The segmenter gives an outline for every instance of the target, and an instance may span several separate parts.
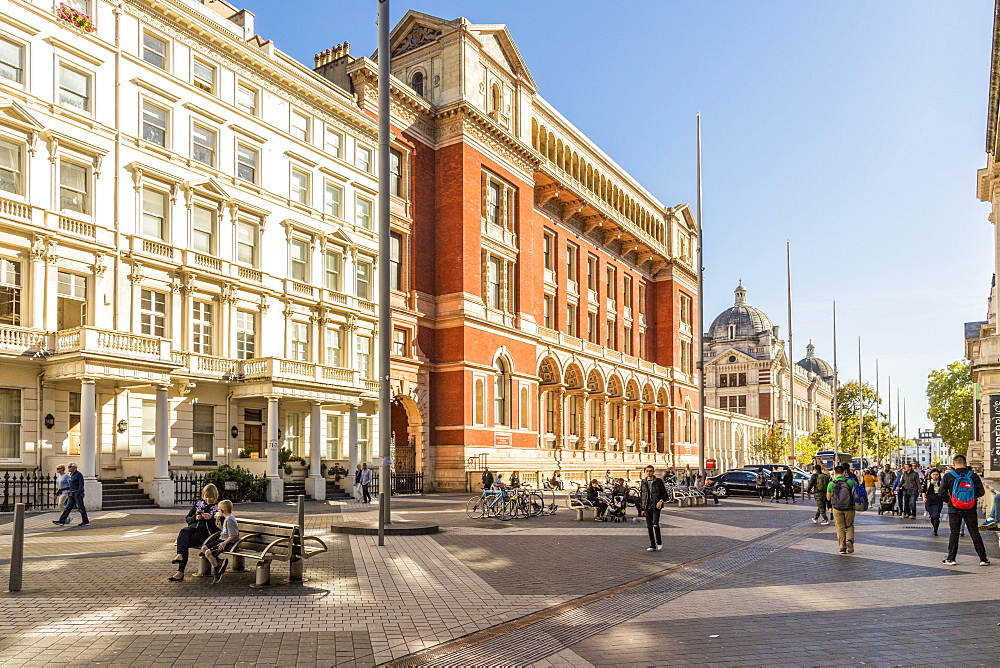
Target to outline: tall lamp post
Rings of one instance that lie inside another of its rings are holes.
[[[379,296],[378,319],[378,366],[380,378],[379,413],[379,447],[381,458],[379,496],[378,546],[384,546],[385,525],[390,523],[391,469],[391,417],[390,367],[391,319],[390,270],[390,194],[388,186],[390,175],[390,55],[389,39],[390,9],[389,0],[378,0],[378,138],[379,142],[378,161],[378,225],[379,239],[378,274]]]

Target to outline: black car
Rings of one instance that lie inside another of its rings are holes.
[[[722,474],[709,478],[715,482],[718,496],[724,497],[734,493],[756,494],[756,482],[757,468],[749,468],[734,469]],[[801,479],[802,474],[793,469],[794,481],[793,485],[797,493],[801,494],[803,485],[809,478]],[[765,475],[770,479],[771,469],[766,467],[762,467]]]

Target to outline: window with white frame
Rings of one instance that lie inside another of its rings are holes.
[[[390,161],[389,184],[390,193],[395,196],[402,197],[403,193],[402,153],[398,150],[394,149],[390,149]]]
[[[409,339],[407,330],[399,328],[394,328],[393,333],[392,350],[392,354],[398,356],[408,356],[408,339]]]
[[[21,44],[0,36],[0,77],[18,84],[24,84],[24,73],[25,47]]]
[[[84,166],[60,158],[60,206],[62,210],[68,210],[83,214],[90,214],[90,199],[89,195],[90,185],[89,180],[90,170]]]
[[[216,132],[204,126],[197,124],[193,124],[192,129],[192,159],[212,167],[216,165],[217,137]]]
[[[146,62],[160,69],[167,69],[168,46],[168,42],[164,39],[143,29],[142,42],[142,59]]]
[[[213,354],[213,307],[211,303],[195,301],[192,304],[192,352],[207,355]]]
[[[488,266],[486,304],[489,308],[500,309],[502,306],[502,286],[503,262],[500,257],[493,256],[488,257]]]
[[[342,157],[343,136],[337,131],[327,127],[325,131],[324,140],[324,150],[333,157],[340,158]]]
[[[65,330],[83,326],[87,324],[87,310],[88,302],[87,277],[59,270],[57,274],[57,330]]]
[[[501,187],[498,182],[492,181],[488,183],[487,189],[486,212],[486,218],[489,223],[495,224],[499,224],[500,220],[500,209]]]
[[[193,249],[201,253],[212,254],[216,252],[215,246],[217,213],[215,209],[201,206],[194,206],[192,210],[192,239]]]
[[[215,432],[215,405],[197,403],[192,406],[192,435],[193,439],[192,450],[192,457],[194,461],[209,461],[213,459],[213,455]]]
[[[555,312],[555,295],[549,294],[543,294],[543,326],[550,329],[553,329],[555,325],[554,310]]]
[[[575,293],[578,289],[579,271],[579,248],[573,244],[568,244],[566,256],[567,274],[567,280],[568,288]]]
[[[513,232],[515,217],[515,191],[513,187],[492,174],[484,171],[482,175],[482,191],[481,216],[486,223],[498,226],[509,232]]]
[[[242,310],[237,310],[236,315],[236,357],[243,360],[255,358],[257,351],[256,343],[257,333],[257,317],[254,312]]]
[[[167,147],[169,111],[163,108],[148,102],[143,102],[142,109],[142,138],[146,141],[162,147]]]
[[[239,144],[237,148],[237,177],[250,183],[256,183],[257,179],[259,159],[259,151],[256,149],[245,144]]]
[[[616,269],[611,266],[606,266],[606,296],[612,303],[616,302],[617,281],[616,278]]]
[[[292,451],[292,454],[300,457],[304,454],[303,450],[302,427],[302,414],[295,412],[286,413],[284,439],[284,446]]]
[[[355,166],[367,173],[372,173],[373,158],[373,154],[372,150],[359,144],[356,148],[356,155]]]
[[[495,364],[493,389],[494,409],[494,423],[497,425],[510,426],[509,398],[510,386],[510,375],[507,363],[502,359],[498,359]]]
[[[306,205],[310,204],[309,192],[310,174],[298,168],[292,168],[290,180],[290,197],[292,201]]]
[[[556,400],[555,393],[551,391],[547,391],[543,393],[544,421],[544,429],[546,434],[554,434],[556,427]]]
[[[358,462],[369,462],[372,454],[371,449],[372,419],[368,417],[358,419],[358,434],[357,438]]]
[[[164,337],[166,333],[166,293],[142,289],[140,293],[140,334],[159,337]]]
[[[359,196],[356,199],[356,224],[363,229],[371,229],[372,223],[372,201],[368,199]]]
[[[20,459],[21,455],[21,390],[12,388],[0,388],[0,460]]]
[[[196,59],[193,61],[192,74],[192,83],[201,90],[212,94],[216,94],[216,89],[217,67],[200,60]]]
[[[308,142],[310,137],[310,129],[311,119],[306,115],[298,111],[292,110],[290,116],[290,122],[289,131],[292,136],[303,141]]]
[[[167,232],[167,225],[168,197],[167,193],[145,186],[142,189],[142,218],[141,235],[160,240],[166,240]]]
[[[325,417],[325,445],[323,453],[323,458],[328,459],[346,459],[350,456],[345,450],[343,446],[342,429],[342,419],[340,415],[335,415],[327,414]]]
[[[80,109],[86,111],[90,111],[92,107],[92,79],[91,75],[61,63],[59,67],[59,104]]]
[[[556,242],[554,233],[545,230],[543,233],[543,268],[550,271],[555,271],[555,250]]]
[[[240,82],[237,86],[236,95],[236,106],[243,111],[254,116],[258,115],[259,106],[258,108],[259,90],[244,83]]]
[[[391,290],[399,291],[403,289],[403,256],[402,235],[396,232],[390,232],[390,239],[389,267],[390,287]]]
[[[357,369],[362,379],[372,379],[371,356],[372,338],[366,334],[361,334],[356,337],[356,361]]]
[[[23,174],[22,155],[22,145],[20,144],[0,139],[0,191],[16,194],[22,194]]]
[[[291,272],[291,279],[303,282],[310,282],[310,269],[309,265],[310,245],[308,241],[301,239],[292,239],[290,244]]]
[[[21,290],[22,286],[21,265],[19,261],[0,258],[0,324],[17,326],[21,325]]]
[[[328,182],[326,182],[324,190],[324,212],[338,218],[342,217],[343,188]]]
[[[623,329],[623,352],[628,355],[633,355],[633,333],[632,327],[626,326]]]
[[[356,297],[366,300],[371,300],[372,296],[372,263],[364,260],[359,260],[356,264]]]
[[[595,291],[596,293],[598,286],[598,278],[597,274],[598,268],[598,257],[588,254],[587,273],[587,284],[588,290]]]
[[[571,304],[567,304],[566,317],[566,333],[574,337],[578,336],[578,308],[577,304]]]
[[[244,221],[238,221],[236,225],[236,260],[241,263],[252,266],[256,266],[257,262],[257,255],[258,227],[256,224]]]
[[[342,364],[342,333],[340,329],[331,327],[325,330],[324,353],[324,364],[331,366],[340,367]]]
[[[290,344],[290,356],[293,360],[306,362],[309,361],[309,323],[293,321],[290,324],[290,331],[291,337]]]
[[[141,455],[145,457],[150,457],[154,456],[155,450],[156,415],[156,400],[142,400],[141,441]]]
[[[343,256],[341,252],[335,251],[327,251],[325,254],[325,285],[326,289],[338,292],[342,291],[342,280]]]

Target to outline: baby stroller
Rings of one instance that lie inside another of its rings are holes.
[[[894,514],[894,512],[896,501],[895,495],[889,487],[883,486],[880,493],[878,514]]]
[[[618,495],[612,497],[611,503],[609,505],[605,517],[607,521],[616,522],[624,522],[626,518],[627,502],[626,497]]]

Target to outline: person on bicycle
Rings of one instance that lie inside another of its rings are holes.
[[[603,498],[601,494],[602,488],[600,482],[595,478],[588,487],[587,492],[587,499],[597,510],[597,515],[594,521],[603,521],[608,507],[608,503]]]

